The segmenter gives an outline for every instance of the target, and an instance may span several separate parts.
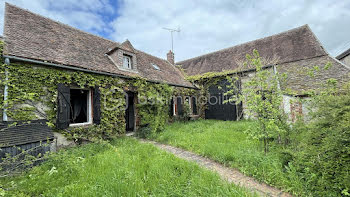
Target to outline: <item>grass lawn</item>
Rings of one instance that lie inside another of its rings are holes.
[[[297,178],[291,175],[290,170],[286,168],[281,160],[280,150],[276,148],[272,147],[269,153],[266,156],[259,141],[248,138],[244,131],[250,127],[254,128],[256,123],[249,121],[241,121],[235,122],[229,121],[207,120],[200,120],[191,122],[176,122],[167,126],[164,131],[150,137],[154,140],[179,147],[194,152],[212,159],[224,164],[238,169],[245,174],[254,177],[259,180],[278,187],[290,192],[300,194],[303,189],[303,183]]]
[[[142,144],[133,139],[126,138],[116,140],[110,144],[92,144],[61,151],[40,166],[36,167],[24,174],[16,177],[0,179],[0,188],[8,188],[5,195],[20,196],[128,196],[252,196],[246,190],[221,180],[218,175],[202,168],[195,164],[178,158],[155,147],[149,144]],[[5,190],[0,191],[0,196]]]

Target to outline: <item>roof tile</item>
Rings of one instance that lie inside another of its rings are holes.
[[[105,54],[113,47],[118,46],[128,50],[134,50],[130,42],[127,41],[121,44],[95,35],[90,34],[69,26],[6,3],[4,31],[6,46],[4,50],[4,54],[61,64],[82,68],[95,71],[100,71],[115,74],[119,74],[127,76],[135,76],[135,73],[120,70]],[[187,81],[186,81],[180,71],[175,67],[169,64],[166,60],[158,58],[143,52],[137,50],[136,55],[138,63],[139,75],[150,80],[158,80],[166,83],[194,87]],[[162,67],[163,72],[158,72],[151,66],[150,62],[153,62]]]

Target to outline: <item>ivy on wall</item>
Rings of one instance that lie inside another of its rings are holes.
[[[149,126],[153,132],[161,131],[166,123],[169,119],[169,110],[170,100],[174,90],[174,88],[166,84],[153,84],[149,82],[142,78],[137,78],[132,80],[131,84],[133,87],[137,87],[138,91],[138,98],[137,109],[140,120],[140,126]]]
[[[61,83],[71,86],[78,86],[82,88],[93,88],[99,86],[101,93],[101,124],[91,126],[88,128],[76,128],[64,131],[75,138],[86,135],[91,136],[107,137],[125,132],[125,99],[124,90],[130,90],[137,93],[138,102],[136,105],[136,110],[138,117],[137,121],[142,126],[148,125],[153,132],[161,131],[169,119],[169,114],[170,99],[174,96],[196,96],[198,105],[199,116],[204,117],[204,112],[206,108],[206,101],[202,99],[208,99],[208,90],[210,86],[214,85],[234,72],[208,73],[203,75],[187,77],[188,80],[198,84],[199,90],[171,86],[164,84],[158,84],[150,82],[143,78],[135,78],[126,80],[113,77],[59,69],[33,65],[16,63],[8,66],[9,76],[8,84],[9,88],[8,103],[3,103],[3,95],[0,95],[0,108],[7,107],[9,118],[16,120],[32,120],[38,117],[48,119],[51,127],[55,127],[57,112],[57,84]],[[0,85],[4,86],[5,64],[1,69],[2,80]]]
[[[90,140],[104,138],[108,138],[125,132],[125,106],[126,104],[124,91],[131,90],[137,94],[138,101],[136,104],[136,111],[140,125],[148,125],[153,132],[162,130],[169,119],[170,100],[173,95],[193,95],[196,91],[192,89],[175,87],[165,84],[149,82],[146,79],[138,77],[131,79],[123,79],[109,76],[93,74],[77,71],[72,71],[23,63],[11,63],[9,66],[5,65],[2,58],[2,66],[0,70],[0,86],[2,91],[7,82],[8,88],[8,98],[5,104],[3,98],[3,91],[0,92],[0,109],[6,108],[9,118],[16,121],[28,121],[36,119],[47,119],[50,127],[55,128],[57,113],[57,85],[61,83],[70,86],[76,86],[82,88],[92,88],[99,87],[101,95],[101,124],[97,125],[91,125],[87,127],[72,128],[59,132],[62,132],[75,139],[86,138]],[[5,67],[8,71],[8,81],[5,80]],[[1,55],[3,43],[0,42]]]
[[[57,112],[57,84],[62,83],[71,86],[77,86],[81,88],[90,88],[99,87],[101,92],[101,125],[92,125],[91,128],[85,129],[77,128],[68,130],[64,132],[75,138],[81,137],[87,134],[92,134],[88,137],[108,137],[125,132],[125,100],[123,92],[123,87],[124,83],[120,78],[109,77],[81,72],[75,72],[64,70],[44,67],[27,64],[17,64],[3,65],[1,69],[1,86],[8,84],[8,99],[6,103],[2,101],[0,105],[1,108],[7,108],[9,118],[18,121],[26,121],[40,118],[49,120],[48,125],[55,128]],[[5,80],[5,65],[8,70],[8,81]],[[0,94],[1,98],[3,98],[3,93]]]
[[[230,71],[216,72],[210,72],[202,74],[190,76],[186,76],[186,79],[191,82],[195,84],[200,89],[197,93],[198,103],[200,104],[199,107],[200,115],[203,119],[205,115],[205,111],[208,107],[207,102],[209,98],[209,89],[211,86],[215,86],[219,88],[219,89],[224,88],[219,85],[223,80],[227,80],[227,86],[231,86],[231,84],[234,80],[239,78],[240,76],[239,70],[228,70]]]

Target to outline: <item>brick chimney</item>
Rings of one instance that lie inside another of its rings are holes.
[[[170,62],[173,66],[174,64],[174,53],[170,50],[167,54],[167,61]]]

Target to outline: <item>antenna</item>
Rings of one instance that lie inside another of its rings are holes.
[[[180,28],[177,29],[165,28],[164,27],[162,28],[168,31],[170,31],[171,35],[171,43],[172,49],[171,47],[172,51],[173,52],[174,52],[173,49],[173,32],[180,32]]]

